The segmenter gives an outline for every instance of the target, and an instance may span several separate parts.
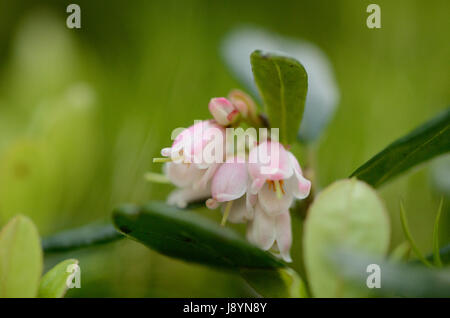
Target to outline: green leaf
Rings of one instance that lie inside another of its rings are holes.
[[[170,206],[161,202],[151,202],[141,207],[129,205],[116,209],[113,214],[113,222],[119,231],[128,237],[141,243],[165,255],[187,261],[224,268],[234,269],[243,268],[276,268],[281,267],[285,265],[269,253],[264,251],[249,243],[232,230],[221,227],[216,223],[204,218],[197,214]]]
[[[71,251],[73,250],[110,243],[125,237],[115,229],[114,225],[96,222],[76,228],[62,231],[58,233],[43,238],[42,242],[42,246],[45,253],[54,253]],[[187,209],[193,209],[201,207],[204,207],[204,199],[188,203]]]
[[[251,61],[254,78],[265,105],[265,110],[267,114],[272,128],[279,128],[280,141],[285,144],[291,144],[296,138],[297,134],[303,115],[307,90],[307,74],[303,66],[296,60],[292,58],[271,53],[265,53],[258,50],[251,53]]]
[[[261,296],[269,298],[307,298],[308,296],[304,282],[294,270],[288,267],[283,268],[273,269],[242,269],[240,272],[249,285]]]
[[[227,34],[222,41],[221,52],[227,66],[245,88],[256,97],[259,97],[256,85],[255,85],[251,69],[251,64],[248,58],[254,50],[265,50],[275,52],[284,52],[289,56],[301,62],[308,74],[308,92],[305,109],[298,136],[302,142],[312,142],[318,139],[329,123],[336,110],[339,99],[339,92],[331,64],[326,55],[320,48],[313,43],[301,39],[288,37],[257,27],[242,26],[234,29]]]
[[[43,265],[42,252],[40,244],[40,240],[37,229],[31,220],[24,216],[20,215],[15,217],[4,227],[0,233],[0,298],[20,297],[27,298],[36,296]]]
[[[377,194],[371,187],[364,183],[355,179],[338,181],[329,186],[318,195],[308,211],[304,231],[304,255],[306,270],[312,292],[315,297],[351,297],[366,296],[360,291],[349,286],[329,267],[329,254],[337,245],[353,249],[360,249],[375,255],[385,255],[388,249],[390,233],[389,219],[384,206]]]
[[[440,270],[432,269],[419,265],[415,265],[407,263],[390,262],[376,256],[368,256],[368,254],[358,254],[353,251],[337,249],[330,256],[333,270],[347,282],[362,291],[369,291],[374,296],[403,297],[450,297],[450,269]],[[367,289],[366,282],[371,273],[366,271],[369,264],[377,264],[380,268],[380,288]]]
[[[439,222],[441,217],[443,206],[444,199],[442,197],[440,203],[438,210],[435,222],[433,234],[433,250],[434,262],[436,266],[442,267],[442,261],[440,257],[439,240]]]
[[[416,245],[409,228],[407,221],[406,214],[402,201],[400,203],[400,215],[402,227],[404,232],[407,239],[410,244],[411,248],[418,259],[424,264],[430,267],[432,266],[430,262],[425,259],[425,258]]]
[[[42,278],[40,284],[38,294],[38,298],[63,298],[67,290],[67,285],[66,281],[72,272],[67,270],[70,265],[78,264],[78,260],[74,259],[69,259],[61,262],[48,271]]]
[[[123,235],[116,230],[112,224],[105,224],[93,223],[77,228],[60,232],[51,236],[49,236],[43,239],[42,246],[45,253],[58,252],[63,252],[96,245],[109,243],[117,240],[123,238]]]
[[[378,187],[389,180],[406,171],[412,167],[439,155],[450,151],[450,108],[449,108],[432,119],[405,136],[395,141],[356,170],[351,176],[364,181],[375,187]]]

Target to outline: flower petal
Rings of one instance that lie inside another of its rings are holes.
[[[247,228],[247,239],[252,243],[258,246],[263,250],[267,250],[272,247],[275,241],[276,234],[275,227],[275,218],[267,215],[258,204],[255,207],[255,212],[253,220],[249,224]]]
[[[249,173],[253,179],[276,180],[288,179],[293,173],[293,168],[287,152],[280,143],[273,141],[266,141],[251,149],[249,156]]]
[[[290,250],[292,243],[292,239],[291,218],[288,210],[281,214],[276,217],[276,241],[278,249],[283,260],[287,262],[292,262],[290,255]]]
[[[295,178],[293,177],[289,179],[289,186],[292,190],[294,195],[297,199],[303,199],[307,197],[309,195],[311,187],[311,182],[305,178],[304,177],[302,173],[302,171],[297,159],[292,153],[288,152],[295,174]]]
[[[163,169],[164,173],[169,179],[172,183],[179,187],[186,187],[191,185],[194,181],[199,179],[202,175],[202,171],[191,164],[169,162],[169,163],[164,164]]]
[[[248,176],[246,163],[232,162],[226,162],[219,167],[214,176],[212,180],[211,190],[213,198],[219,202],[231,201],[239,198],[243,196],[247,189]]]
[[[211,196],[209,187],[203,190],[195,190],[190,187],[185,187],[187,188],[182,188],[172,191],[169,195],[167,200],[168,204],[176,206],[180,208],[185,208],[188,203],[207,198]]]
[[[246,207],[246,198],[242,197],[237,200],[233,201],[230,212],[228,217],[228,221],[232,223],[244,223],[247,221],[251,220],[252,216],[251,211],[250,214]],[[226,207],[226,204],[223,204],[221,208],[223,214]]]
[[[289,208],[293,202],[293,195],[291,191],[285,191],[281,198],[278,198],[275,190],[275,186],[270,186],[267,182],[261,189],[258,193],[258,201],[262,208],[268,215],[275,216],[280,214],[289,209]]]

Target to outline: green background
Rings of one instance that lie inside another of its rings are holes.
[[[366,7],[373,1],[181,1],[75,1],[81,8],[81,29],[68,29],[65,24],[67,5],[74,1],[4,1],[0,3],[0,226],[17,213],[26,214],[35,222],[42,236],[97,220],[108,220],[113,207],[125,202],[142,203],[150,199],[164,199],[172,187],[146,183],[142,175],[147,171],[160,171],[161,166],[150,162],[163,147],[170,145],[170,132],[177,127],[188,127],[194,120],[208,117],[207,103],[211,97],[227,95],[230,89],[240,87],[222,61],[219,50],[220,41],[228,31],[241,24],[260,26],[283,35],[311,41],[324,51],[333,65],[341,96],[336,114],[318,145],[318,174],[321,187],[350,175],[356,168],[389,143],[447,107],[450,100],[450,45],[448,39],[450,1],[375,1],[381,8],[382,29],[368,29]],[[252,292],[238,276],[166,258],[132,241],[122,241],[100,247],[46,257],[46,268],[67,257],[80,259],[82,289],[68,291],[68,296],[184,297],[253,296]],[[383,187],[380,192],[390,213],[392,222],[391,249],[404,240],[399,219],[399,200],[404,200],[412,232],[422,252],[431,252],[433,224],[440,196],[433,188],[429,172],[431,164],[426,164]],[[450,242],[450,224],[447,203],[441,227],[443,244]],[[294,260],[299,258],[300,246],[297,238],[293,248]],[[201,211],[204,215],[219,220],[219,212]],[[298,238],[302,229],[299,220],[293,224]]]

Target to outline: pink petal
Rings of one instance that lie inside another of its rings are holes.
[[[292,262],[290,255],[290,250],[292,243],[291,217],[290,216],[289,211],[285,211],[285,212],[281,214],[276,217],[276,240],[277,244],[280,254],[284,261],[288,262]]]
[[[249,173],[253,179],[276,180],[288,179],[293,173],[293,168],[290,161],[288,153],[280,143],[272,141],[266,141],[251,149],[249,156]]]
[[[299,164],[297,159],[296,158],[292,153],[288,152],[292,164],[294,168],[295,176],[296,177],[289,180],[290,186],[292,189],[294,196],[298,199],[303,199],[307,197],[309,195],[311,187],[311,182],[305,178],[303,176],[302,171]]]
[[[258,246],[262,249],[267,250],[271,248],[275,241],[276,232],[275,231],[275,218],[267,215],[261,208],[258,203],[255,208],[255,212],[253,220],[248,224],[247,231],[247,239],[252,243]]]
[[[219,167],[214,176],[212,180],[212,184],[211,189],[213,198],[219,202],[222,202],[234,200],[244,195],[247,189],[247,179],[248,179],[246,163],[232,162],[226,162]]]
[[[197,122],[195,124],[184,130],[176,137],[171,147],[172,153],[179,153],[183,150],[184,162],[193,162],[200,163],[199,158],[201,159],[205,147],[210,143],[214,136],[219,135],[224,141],[225,129],[211,120],[206,120]]]
[[[227,99],[223,97],[217,98],[212,98],[209,104],[209,110],[211,114],[218,124],[225,126],[229,125],[234,119],[235,115],[238,115],[238,111],[231,102]]]

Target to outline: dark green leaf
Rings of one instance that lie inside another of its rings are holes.
[[[42,244],[45,253],[56,252],[63,252],[80,248],[112,242],[124,237],[116,230],[112,224],[100,224],[96,223],[94,224],[90,224],[77,228],[60,232],[51,236],[44,238]]]
[[[432,158],[450,151],[450,108],[449,108],[407,135],[397,140],[372,158],[360,167],[351,175],[370,184],[375,187],[377,187],[412,167]]]
[[[74,264],[78,264],[78,260],[74,259],[69,259],[59,263],[51,269],[42,277],[39,288],[38,295],[39,298],[63,298],[67,290],[67,280],[72,271],[68,270],[69,266]]]
[[[271,53],[264,53],[258,50],[251,54],[251,61],[254,78],[265,105],[265,110],[267,114],[272,128],[279,128],[280,137],[280,141],[285,144],[291,144],[296,138],[297,134],[303,115],[307,90],[307,74],[303,66],[296,60],[292,58]]]
[[[303,117],[298,137],[303,142],[311,142],[317,139],[327,126],[335,112],[339,98],[339,93],[332,67],[325,53],[313,43],[303,40],[284,36],[280,34],[273,33],[261,28],[245,26],[240,26],[228,33],[222,42],[221,48],[222,56],[231,71],[245,88],[256,97],[259,97],[253,78],[249,57],[254,50],[264,50],[278,52],[284,52],[289,56],[301,62],[308,74],[308,93]]]
[[[330,256],[331,261],[334,265],[333,268],[342,278],[361,290],[370,291],[375,295],[382,296],[409,297],[450,297],[450,273],[449,269],[443,270],[430,269],[420,265],[405,264],[385,261],[381,258],[358,254],[346,250],[336,249]],[[370,273],[366,272],[368,264],[376,264],[380,266],[381,288],[367,289],[366,281]]]
[[[246,268],[274,268],[281,267],[285,265],[270,254],[249,243],[232,230],[221,227],[216,223],[202,217],[195,213],[173,207],[161,202],[151,202],[141,207],[128,205],[115,210],[113,214],[113,221],[118,230],[128,237],[141,243],[165,255],[191,262],[231,269]]]
[[[271,298],[304,298],[308,297],[305,285],[303,281],[293,269],[286,267],[287,268],[269,269],[242,269],[240,272],[249,285],[261,296]]]
[[[30,219],[24,216],[20,215],[14,218],[4,227],[0,233],[0,298],[7,298],[14,297],[27,298],[36,296],[43,265],[42,252],[40,245],[40,239],[36,227]]]

